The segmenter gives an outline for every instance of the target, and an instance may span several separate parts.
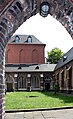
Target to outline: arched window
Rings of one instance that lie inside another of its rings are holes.
[[[32,63],[38,63],[38,51],[36,49],[32,51]]]
[[[32,37],[30,36],[29,35],[27,39],[28,43],[32,43]]]
[[[12,52],[9,48],[8,51],[6,53],[6,63],[12,63],[12,59],[13,55],[12,57]]]
[[[64,71],[62,71],[61,76],[61,87],[63,90],[64,86]]]
[[[9,52],[5,51],[5,63],[8,63],[8,53]]]
[[[19,63],[25,63],[24,60],[24,50],[22,48],[19,53]]]
[[[15,42],[18,43],[20,42],[20,38],[17,34],[15,37]]]
[[[32,89],[35,88],[40,88],[40,80],[37,76],[33,76],[31,80],[31,85]]]
[[[68,83],[68,89],[72,89],[72,67],[71,66],[67,69],[68,77],[67,76]]]
[[[9,74],[7,78],[6,76],[6,83],[13,83],[14,81],[14,80],[13,76],[10,75]]]
[[[22,89],[26,88],[26,78],[24,76],[20,76],[18,80],[18,89]]]
[[[14,89],[14,80],[13,76],[9,75],[10,76],[6,77],[6,90],[9,91],[13,91]]]

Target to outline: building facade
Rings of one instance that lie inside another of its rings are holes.
[[[5,73],[6,77],[5,75],[6,79],[6,85],[7,91],[15,91],[19,90],[18,91],[22,90],[26,91],[25,90],[29,91],[28,90],[30,91],[33,90],[41,90],[39,91],[46,90],[44,91],[52,90],[53,88],[53,82],[54,84],[53,80],[54,76],[53,78],[53,72],[56,65],[54,64],[7,64],[6,67],[6,75]]]
[[[6,81],[5,79],[6,85],[6,87],[7,91],[24,90],[48,90],[52,89],[53,81],[52,82],[53,78],[53,72],[56,65],[54,64],[45,64],[45,44],[44,44],[36,38],[34,37],[36,36],[24,35],[16,35],[12,37],[8,44],[6,48],[6,65],[5,69],[6,67],[5,75]]]
[[[30,35],[32,36],[28,35],[16,35],[12,37],[8,44],[6,48],[6,63],[13,63],[13,64],[17,63],[15,64],[20,63],[18,64],[25,63],[36,63],[40,64],[41,63],[45,63],[45,53],[44,55],[45,51],[45,47],[46,45],[44,44],[35,37],[36,36]]]
[[[62,58],[58,63],[55,68],[55,80],[59,82],[60,87],[60,91],[63,92],[69,92],[67,93],[73,92],[73,48],[71,48]]]

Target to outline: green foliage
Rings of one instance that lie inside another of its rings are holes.
[[[47,62],[51,62],[49,63],[54,64],[58,63],[58,62],[64,54],[59,48],[55,48],[53,49],[49,52],[47,52],[48,55]]]
[[[36,92],[30,91],[32,92],[12,92],[8,93],[7,91],[6,96],[6,110],[15,109],[30,109],[45,108],[50,108],[68,106],[73,106],[73,96],[67,96],[64,94],[60,94],[54,95],[53,93],[47,92],[40,92],[34,91]]]

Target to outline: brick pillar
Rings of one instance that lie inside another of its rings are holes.
[[[18,28],[21,24],[33,15],[37,13],[36,3],[35,1],[33,6],[32,1],[28,1],[30,2],[28,4],[27,0],[23,1],[25,0],[20,1],[22,0],[17,1],[19,2],[14,1],[14,3],[11,3],[11,1],[8,7],[8,3],[6,8],[5,10],[0,16],[0,119],[5,119],[5,81],[4,74],[5,68],[4,61],[5,63],[4,58],[5,58],[4,53],[5,48],[9,40],[13,34]],[[1,11],[3,7],[3,11],[4,9],[3,5],[2,8],[0,5]],[[32,3],[32,8],[31,6]]]
[[[1,47],[1,41],[0,43],[0,119],[5,119],[5,80],[4,76],[6,76],[4,74],[5,70],[5,66],[4,61],[5,63],[4,58],[5,60],[4,50],[3,43]]]
[[[31,74],[27,74],[27,91],[31,91]]]
[[[59,74],[59,81],[60,91],[61,89],[61,71]]]
[[[65,66],[64,73],[64,91],[66,91],[66,68]]]
[[[40,90],[43,91],[44,89],[44,81],[43,78],[44,80],[44,75],[42,74],[40,74]]]

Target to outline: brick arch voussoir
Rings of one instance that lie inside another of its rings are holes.
[[[16,1],[12,0],[12,2],[9,1],[9,6],[8,4],[7,8],[8,9],[4,8],[6,10],[1,11],[0,18],[0,38],[1,40],[0,41],[5,43],[2,45],[5,47],[8,42],[13,34],[18,28],[20,26],[29,18],[37,13],[37,2],[38,1],[34,0],[34,5],[32,1],[33,0],[14,0]]]
[[[2,43],[4,47],[5,47],[7,43],[10,39],[10,38],[13,34],[18,28],[20,26],[29,18],[38,13],[39,11],[40,4],[44,1],[45,1],[49,2],[50,6],[50,11],[48,12],[64,26],[71,36],[73,39],[73,0],[10,0],[12,1],[8,0],[6,1],[9,1],[9,4],[5,4],[8,6],[6,7],[5,7],[3,11],[0,10],[1,11],[0,20],[0,39],[1,45]],[[2,0],[5,1],[7,0]],[[4,3],[3,6],[5,5]]]
[[[36,9],[37,3],[37,2],[38,1],[34,0],[34,4],[33,5],[32,0],[3,0],[4,2],[1,2],[2,0],[0,1],[0,119],[5,119],[5,80],[4,76],[5,70],[5,48],[8,42],[13,34],[23,22],[24,22],[29,18],[37,13],[37,7]]]
[[[71,36],[73,40],[73,0],[50,0],[50,14],[63,25]]]

